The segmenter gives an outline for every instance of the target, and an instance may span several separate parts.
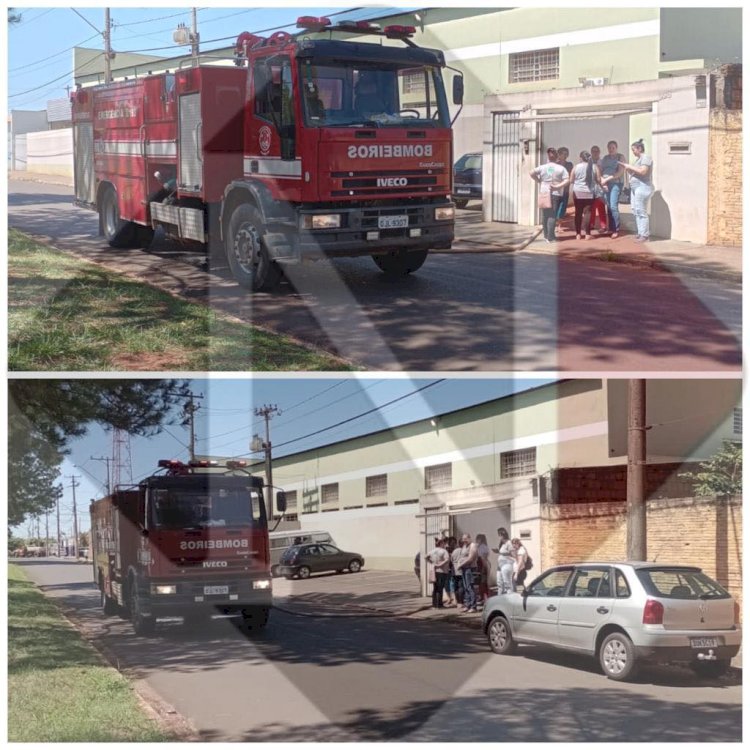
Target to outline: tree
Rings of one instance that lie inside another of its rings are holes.
[[[164,424],[179,421],[172,409],[187,395],[188,387],[185,381],[163,380],[11,380],[9,384],[9,407],[8,474],[9,496],[8,521],[10,527],[17,525],[29,516],[40,514],[52,509],[62,490],[58,483],[61,462],[68,450],[69,440],[85,435],[91,425],[99,424],[107,428],[121,429],[135,435],[150,435],[158,433]]]
[[[22,19],[22,14],[15,12],[15,8],[7,8],[8,22],[9,25],[13,25],[19,23]]]
[[[680,476],[693,481],[695,492],[700,496],[722,496],[739,495],[742,491],[742,446],[738,443],[726,440],[723,444],[721,449],[709,459],[699,464],[699,471],[680,474]]]

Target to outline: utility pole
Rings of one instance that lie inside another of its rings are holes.
[[[105,25],[103,34],[104,40],[105,75],[105,83],[111,83],[112,79],[111,72],[111,59],[112,55],[111,50],[111,28],[110,9],[105,7]]]
[[[198,66],[199,48],[199,35],[197,29],[197,9],[192,7],[192,32],[191,36],[192,54],[192,63],[193,67]]]
[[[49,557],[49,509],[45,513],[45,545],[44,543],[45,551],[45,557]]]
[[[628,383],[628,452],[627,475],[627,533],[626,544],[627,559],[633,561],[647,560],[647,522],[645,498],[645,477],[647,450],[646,441],[646,379],[630,379]]]
[[[61,543],[60,520],[60,498],[59,493],[56,500],[56,516],[57,538],[57,550],[58,558],[62,556],[61,553]]]
[[[76,481],[80,476],[71,475],[66,478],[71,479],[71,484],[73,504],[73,540],[74,556],[77,561],[78,555],[78,547],[79,543],[78,536],[78,527],[77,510],[75,489],[79,486],[80,483]]]
[[[109,457],[96,457],[90,456],[90,460],[104,461],[106,465],[106,475],[107,479],[106,483],[107,489],[107,494],[110,495],[112,494],[112,486],[110,476],[110,462],[114,462],[114,459]]]
[[[270,517],[274,515],[272,464],[272,445],[270,437],[270,419],[275,415],[281,415],[281,412],[276,405],[264,405],[266,406],[256,408],[254,411],[256,417],[263,417],[265,421],[265,441],[261,441],[257,435],[253,438],[252,450],[263,450],[265,454],[266,494],[266,500],[267,512]]]

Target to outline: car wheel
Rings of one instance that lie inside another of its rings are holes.
[[[605,637],[601,644],[599,651],[600,664],[605,675],[610,679],[617,681],[624,681],[634,676],[636,672],[636,661],[635,652],[632,642],[624,633],[614,632]]]
[[[413,251],[395,251],[380,255],[372,255],[373,260],[380,270],[388,277],[393,278],[397,278],[405,276],[418,270],[425,263],[429,250],[415,250]]]
[[[358,573],[361,569],[361,564],[359,560],[351,560],[348,566],[348,570],[352,573]]]
[[[469,202],[468,199],[454,199],[454,203],[456,207],[456,208],[463,209],[467,206],[468,202]]]
[[[727,672],[731,665],[731,660],[727,659],[719,659],[715,661],[695,661],[691,663],[691,668],[697,676],[707,678],[717,678],[723,676]]]
[[[301,566],[298,570],[297,576],[301,579],[306,579],[310,577],[311,571],[309,567],[305,566]]]
[[[243,287],[252,291],[268,291],[274,289],[279,283],[282,273],[277,263],[271,259],[263,239],[265,231],[260,214],[256,208],[247,204],[240,204],[234,210],[230,218],[226,235],[226,253],[228,262],[235,280]]]
[[[510,626],[506,618],[501,615],[496,615],[491,620],[487,629],[487,635],[489,646],[493,652],[502,655],[510,655],[515,649],[516,644],[512,636]]]

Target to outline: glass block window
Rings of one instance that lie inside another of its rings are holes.
[[[446,463],[444,464],[429,466],[425,468],[425,490],[435,490],[450,489],[452,485],[452,463]]]
[[[372,476],[366,477],[366,489],[365,493],[367,498],[376,497],[382,497],[387,495],[387,474],[381,474]]]
[[[500,454],[501,468],[501,478],[507,478],[527,476],[536,474],[536,447],[506,452]]]
[[[509,54],[509,83],[519,83],[559,79],[559,48],[549,49],[515,53]]]
[[[738,435],[742,435],[742,408],[738,407],[733,409],[733,433]]]
[[[338,504],[339,500],[339,487],[338,483],[333,483],[329,484],[321,485],[321,500],[323,505]]]

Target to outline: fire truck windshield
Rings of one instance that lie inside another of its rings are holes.
[[[428,66],[390,68],[368,67],[359,62],[317,64],[312,61],[301,61],[300,75],[305,123],[309,127],[376,127],[391,126],[448,127],[450,118],[440,68]]]
[[[196,528],[265,526],[266,520],[264,504],[260,493],[257,489],[245,487],[225,487],[208,484],[200,488],[166,488],[152,489],[149,496],[149,519],[151,528],[174,530]]]

